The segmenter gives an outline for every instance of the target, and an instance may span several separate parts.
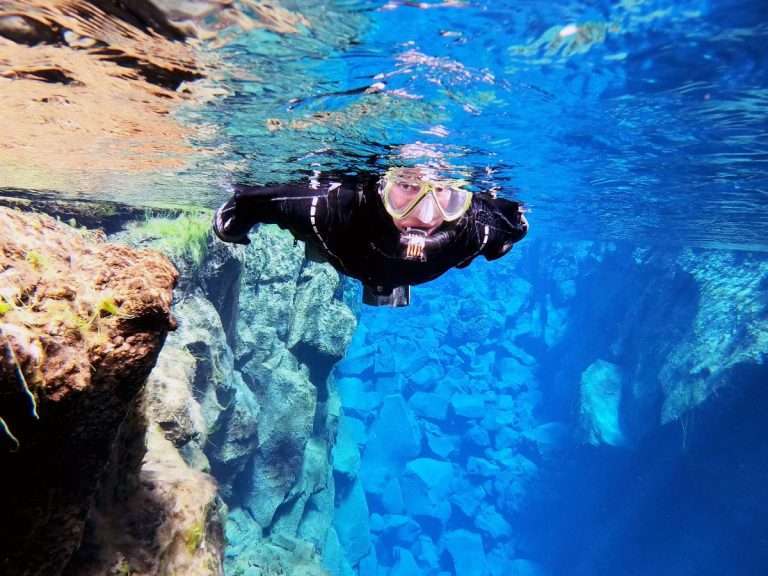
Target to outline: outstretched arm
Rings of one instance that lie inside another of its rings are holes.
[[[528,223],[521,206],[518,202],[479,194],[473,200],[473,213],[475,228],[475,235],[480,246],[477,255],[482,254],[489,260],[496,260],[509,252],[514,244],[524,238],[528,231]],[[470,262],[464,262],[459,267],[465,267]]]
[[[513,245],[523,239],[526,235],[529,227],[521,206],[518,202],[496,198],[488,200],[492,207],[491,212],[493,216],[489,221],[491,233],[487,245],[483,251],[487,260],[496,260],[510,251]]]
[[[290,230],[297,238],[304,240],[311,236],[318,226],[327,227],[327,220],[336,214],[328,210],[329,197],[332,197],[334,206],[353,194],[356,177],[328,175],[299,183],[284,184],[267,186],[256,186],[244,184],[235,184],[232,198],[217,211],[214,223],[214,229],[219,238],[225,241],[245,244],[249,243],[247,235],[252,227],[260,223],[273,223]]]

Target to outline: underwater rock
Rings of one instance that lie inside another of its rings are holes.
[[[451,508],[447,498],[450,493],[454,476],[452,463],[426,458],[419,458],[408,463],[400,481],[405,506],[411,516],[424,516],[437,519],[443,522],[447,521],[451,513]]]
[[[538,473],[538,466],[521,454],[517,454],[510,451],[508,457],[502,461],[502,468],[493,479],[493,490],[497,498],[498,505],[503,513],[508,515],[517,512],[526,498],[530,486]]]
[[[381,519],[381,524],[376,527],[376,532],[381,532],[379,537],[387,541],[393,541],[404,545],[409,546],[416,540],[421,531],[420,525],[410,516],[403,514],[385,514]]]
[[[323,566],[327,569],[331,576],[345,576],[354,574],[345,557],[335,529],[332,528],[327,531],[327,537],[323,548],[324,552],[323,559]]]
[[[500,470],[499,466],[485,459],[473,456],[468,459],[466,467],[467,474],[471,476],[478,476],[484,478],[490,478],[495,477]]]
[[[476,451],[480,451],[490,445],[490,437],[487,430],[480,426],[472,426],[466,433],[463,438],[466,446],[470,449]]]
[[[295,244],[290,234],[272,225],[261,225],[255,234],[251,234],[251,244],[245,252],[242,280],[238,332],[241,339],[248,333],[251,327],[268,327],[274,329],[281,348],[285,346],[291,326],[293,314],[293,304],[296,298],[298,281],[304,262],[304,250]],[[238,346],[238,357],[241,363],[256,352],[250,347]],[[263,362],[269,360],[269,356],[252,357],[253,362]]]
[[[669,338],[674,345],[664,357],[658,373],[658,377],[663,399],[659,421],[664,424],[679,418],[686,412],[699,405],[717,392],[718,388],[732,381],[740,366],[764,364],[768,341],[768,319],[765,303],[768,298],[768,264],[764,254],[722,250],[704,250],[686,249],[675,259],[681,275],[689,274],[696,286],[695,300],[697,304],[688,332],[681,341]],[[672,300],[670,306],[677,305]]]
[[[366,372],[374,366],[376,355],[376,346],[372,345],[368,345],[354,350],[340,362],[337,367],[338,373],[342,375],[354,376],[358,376]]]
[[[145,402],[150,420],[158,424],[170,441],[180,448],[192,442],[200,446],[205,446],[209,430],[213,429],[233,394],[234,374],[232,353],[226,343],[226,338],[218,312],[202,294],[197,291],[183,297],[174,307],[178,322],[178,328],[169,338],[147,383],[145,394]]]
[[[444,547],[450,555],[453,562],[455,574],[463,576],[487,576],[488,570],[481,536],[479,534],[465,530],[457,530],[446,533],[443,538]]]
[[[384,510],[391,514],[402,514],[405,507],[401,485],[399,479],[392,477],[386,485],[381,495],[381,503]]]
[[[440,421],[445,420],[447,416],[448,406],[448,400],[444,395],[425,392],[415,392],[408,400],[409,405],[417,415],[423,418]]]
[[[276,512],[273,522],[269,528],[274,540],[283,536],[294,538],[300,534],[308,539],[310,544],[317,544],[321,542],[323,529],[328,530],[332,521],[329,516],[327,523],[320,522],[320,518],[310,518],[310,524],[305,523],[309,509],[329,513],[331,509],[328,505],[333,489],[328,490],[330,481],[329,447],[323,439],[313,436],[306,443],[299,479],[293,486]],[[309,506],[310,499],[314,500]]]
[[[260,409],[233,365],[233,357],[218,310],[208,298],[207,280],[216,275],[203,262],[197,270],[180,260],[189,276],[178,287],[173,311],[178,321],[178,328],[168,337],[144,389],[136,426],[124,422],[114,448],[108,483],[103,481],[95,509],[89,517],[86,534],[80,552],[70,565],[69,572],[78,576],[89,574],[96,576],[113,571],[137,571],[149,575],[159,574],[169,566],[179,573],[213,576],[223,573],[223,506],[218,494],[229,494],[228,478],[244,464],[244,448],[251,451],[257,427],[243,422],[244,415]],[[209,474],[212,467],[222,484],[217,485]],[[216,435],[216,442],[209,442],[209,435]]]
[[[493,441],[495,449],[499,450],[518,447],[523,440],[523,435],[517,430],[508,427],[504,427],[497,430],[495,433]]]
[[[233,479],[242,472],[257,440],[257,423],[261,407],[252,391],[247,386],[238,372],[233,372],[233,378],[230,384],[233,391],[228,402],[228,407],[216,425],[217,429],[209,430],[212,441],[207,448],[215,476],[219,482],[221,495],[225,498],[231,497]]]
[[[605,444],[613,446],[620,446],[626,442],[622,431],[620,410],[621,406],[623,378],[618,366],[603,360],[596,360],[582,373],[580,393],[580,421],[582,429],[588,442],[594,445]]]
[[[168,331],[176,325],[169,312],[176,272],[166,257],[159,254],[105,243],[99,235],[76,230],[44,215],[20,213],[0,207],[0,330],[2,353],[0,364],[0,414],[13,437],[3,434],[0,455],[2,470],[13,471],[5,477],[2,506],[5,520],[0,545],[0,572],[17,574],[30,573],[60,574],[81,542],[86,517],[120,425],[153,366]]]
[[[394,554],[397,559],[396,562],[390,571],[388,576],[413,576],[422,573],[409,549],[397,547],[394,550]]]
[[[353,565],[369,553],[370,545],[369,522],[369,512],[362,483],[358,478],[351,486],[345,495],[336,496],[338,501],[334,521],[334,526],[347,560]]]
[[[416,543],[413,548],[414,555],[418,559],[419,563],[425,566],[429,570],[436,571],[439,567],[439,550],[430,537],[426,535],[420,535]]]
[[[332,452],[333,470],[351,480],[356,477],[360,467],[360,453],[356,442],[348,426],[339,426],[337,438]]]
[[[277,509],[299,478],[305,446],[311,434],[316,406],[316,390],[308,378],[300,373],[284,369],[278,369],[271,373],[271,377],[256,394],[262,408],[257,427],[258,445],[248,469],[248,489],[247,508],[262,528],[268,528],[272,522]]]
[[[375,379],[375,390],[383,396],[391,395],[395,395],[403,393],[405,379],[403,375],[399,373],[393,373],[395,374],[378,375]]]
[[[435,455],[444,459],[448,459],[459,447],[460,442],[459,437],[452,435],[446,433],[436,425],[422,420],[422,426],[427,445],[430,451]]]
[[[317,490],[308,497],[303,507],[303,512],[297,532],[298,537],[314,545],[317,550],[322,550],[324,540],[332,526],[335,502],[335,485],[333,471],[329,469],[322,489]],[[315,487],[321,487],[317,483]],[[298,510],[302,507],[294,507]]]
[[[477,529],[489,535],[493,540],[497,540],[510,537],[512,533],[512,527],[507,521],[496,509],[493,505],[485,504],[481,507],[474,520]]]
[[[65,572],[65,576],[99,576],[109,573],[139,573],[153,576],[174,573],[196,576],[223,576],[223,515],[216,484],[212,477],[191,467],[181,456],[180,450],[166,437],[166,433],[154,423],[149,423],[146,430],[121,428],[121,438],[116,445],[116,460],[101,487],[95,508],[89,516],[86,535],[77,554]],[[146,451],[137,469],[127,465],[136,455],[129,452],[134,439],[127,438],[128,433],[145,441]]]
[[[474,517],[482,502],[486,496],[486,492],[482,486],[475,484],[464,478],[460,478],[454,485],[453,492],[450,496],[450,502],[456,506],[463,514],[469,518]]]
[[[354,414],[364,416],[373,412],[381,403],[381,398],[377,391],[373,391],[369,390],[365,380],[357,377],[346,376],[336,379],[336,386],[342,400],[345,411]]]
[[[355,325],[354,317],[338,300],[339,277],[328,265],[305,262],[304,250],[296,246],[290,233],[266,224],[251,234],[252,245],[245,251],[238,310],[236,341],[236,362],[257,406],[255,439],[245,457],[247,465],[228,479],[227,497],[238,514],[235,521],[227,523],[227,538],[235,543],[227,554],[227,573],[260,567],[290,574],[320,574],[323,548],[340,544],[343,555],[336,568],[343,574],[351,574],[348,552],[361,556],[355,535],[339,531],[336,542],[330,534],[335,500],[346,502],[347,510],[359,511],[366,499],[350,498],[348,483],[356,472],[357,437],[350,439],[336,456],[341,473],[333,474],[331,453],[341,415],[340,403],[333,379],[328,377],[332,366],[344,353]],[[353,426],[357,436],[366,432]],[[359,537],[368,538],[366,529]],[[360,488],[350,494],[357,496]]]
[[[357,567],[358,572],[358,576],[379,576],[379,568],[377,555],[375,546],[371,546],[370,552],[365,557],[361,559]]]
[[[540,425],[532,429],[527,429],[523,434],[524,438],[534,443],[540,455],[544,458],[549,458],[564,450],[568,445],[570,438],[570,432],[567,426],[561,422],[549,422]],[[497,445],[497,448],[501,447]]]
[[[353,440],[357,444],[358,448],[364,447],[367,441],[367,435],[365,423],[360,419],[344,414],[339,421],[339,434],[344,434]]]
[[[298,279],[297,292],[293,305],[292,320],[286,346],[293,351],[297,358],[312,368],[316,378],[325,380],[330,373],[332,367],[344,354],[351,340],[356,324],[356,318],[347,306],[335,298],[341,279],[338,273],[326,264],[306,262]]]
[[[517,393],[533,383],[535,380],[533,367],[524,364],[518,358],[511,356],[503,356],[498,358],[494,367],[497,375],[496,385],[499,389],[512,394]]]
[[[368,442],[362,459],[361,474],[366,478],[365,489],[371,493],[380,494],[390,478],[398,476],[410,459],[418,455],[421,449],[421,434],[418,423],[401,395],[392,395],[385,398],[377,418],[370,428]]]
[[[237,576],[272,576],[276,574],[288,574],[298,576],[328,576],[328,571],[322,565],[322,560],[317,554],[314,546],[307,542],[284,535],[280,536],[269,542],[264,540],[260,529],[243,509],[237,508],[231,510],[227,518],[226,574]]]
[[[454,413],[458,416],[469,419],[476,419],[481,418],[486,415],[485,397],[474,394],[456,393],[451,397],[450,404]]]
[[[438,362],[432,361],[423,365],[409,375],[408,379],[415,389],[422,391],[427,391],[432,390],[435,386],[444,376],[444,371]]]

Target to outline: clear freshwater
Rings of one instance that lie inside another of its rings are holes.
[[[664,244],[700,244],[763,248],[766,235],[766,96],[768,68],[766,64],[767,5],[760,2],[649,1],[605,2],[345,2],[292,2],[312,25],[297,36],[257,31],[225,49],[225,60],[258,80],[232,78],[229,84],[235,95],[218,103],[213,122],[225,128],[225,140],[245,177],[258,181],[288,179],[311,167],[352,166],[374,157],[383,165],[396,163],[403,146],[421,145],[427,155],[442,154],[456,170],[472,172],[478,187],[495,186],[527,203],[533,213],[535,236],[556,239],[621,239]],[[383,81],[383,90],[373,94],[344,94]],[[266,122],[271,119],[287,127],[269,132]]]
[[[344,406],[336,458],[360,463],[337,472],[336,552],[325,559],[330,573],[365,576],[683,576],[768,574],[768,467],[766,369],[768,305],[768,1],[640,0],[575,2],[286,0],[282,5],[306,18],[291,35],[256,28],[216,51],[218,83],[228,94],[180,113],[187,123],[211,127],[195,144],[203,154],[185,169],[132,180],[113,175],[100,180],[99,197],[141,205],[159,202],[214,207],[227,197],[228,181],[289,182],[328,169],[384,168],[405,163],[438,162],[446,173],[471,178],[475,188],[518,199],[530,210],[531,233],[511,254],[495,264],[481,262],[414,289],[412,307],[402,310],[361,309],[353,282],[346,289],[360,320],[351,348],[334,373]]]
[[[258,32],[226,50],[227,58],[268,81],[264,84],[233,81],[234,96],[219,102],[215,123],[224,126],[241,176],[259,182],[287,180],[314,170],[442,159],[448,171],[471,174],[478,189],[493,187],[529,206],[532,231],[514,254],[497,264],[478,263],[414,290],[415,305],[403,311],[360,309],[360,324],[348,356],[336,370],[345,411],[336,458],[362,454],[357,481],[337,470],[337,530],[347,564],[327,558],[332,573],[388,576],[433,575],[759,575],[768,572],[768,524],[765,519],[768,450],[760,407],[765,407],[765,324],[752,323],[766,318],[765,239],[768,235],[768,5],[760,2],[625,2],[438,2],[341,3],[301,6],[314,26],[296,38]],[[603,436],[584,432],[590,401]],[[721,387],[728,399],[719,408],[708,406],[709,390]],[[359,91],[382,81],[374,94]]]

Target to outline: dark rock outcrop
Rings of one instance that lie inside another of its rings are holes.
[[[214,473],[222,480],[231,508],[228,524],[228,570],[235,574],[271,574],[270,570],[293,574],[323,574],[322,557],[331,528],[335,488],[331,467],[331,456],[339,415],[339,401],[329,377],[332,366],[344,354],[356,323],[353,313],[336,298],[341,279],[329,266],[306,261],[302,247],[295,245],[290,235],[274,226],[262,226],[252,238],[254,244],[245,252],[238,321],[236,359],[246,387],[239,389],[238,398],[230,410],[231,416],[212,440],[220,448],[211,450]],[[251,447],[243,451],[243,431],[252,430]]]
[[[1,496],[4,519],[0,536],[0,573],[54,576],[62,571],[80,544],[86,520],[119,431],[154,364],[168,330],[175,326],[169,310],[177,272],[165,256],[105,243],[98,234],[75,230],[47,216],[20,213],[0,207],[0,416],[5,426],[0,453],[0,467],[3,471]]]
[[[278,573],[323,575],[322,558],[336,534],[332,527],[335,483],[331,468],[331,452],[335,441],[339,402],[329,375],[334,362],[343,355],[355,325],[354,315],[337,299],[340,278],[330,267],[306,261],[302,250],[285,231],[265,225],[252,235],[253,245],[246,250],[213,240],[206,230],[204,251],[194,251],[170,242],[157,231],[178,230],[178,224],[188,228],[194,224],[182,217],[178,223],[171,221],[135,223],[118,236],[124,241],[167,251],[184,275],[177,291],[174,310],[180,328],[170,336],[146,387],[145,413],[150,426],[154,423],[192,471],[209,472],[218,482],[218,492],[227,505],[227,573],[256,575]],[[136,560],[147,543],[135,542],[121,549],[129,567],[156,574]],[[130,527],[136,514],[124,505],[119,516]],[[206,529],[204,542],[216,543]],[[153,483],[162,486],[165,478],[156,476]],[[144,524],[144,532],[159,532]]]

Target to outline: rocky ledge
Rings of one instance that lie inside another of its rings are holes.
[[[82,540],[85,522],[121,425],[156,361],[168,331],[175,326],[170,311],[177,271],[167,258],[157,253],[109,244],[97,233],[77,230],[50,217],[0,208],[0,419],[0,467],[2,471],[0,547],[0,574],[61,574]]]

